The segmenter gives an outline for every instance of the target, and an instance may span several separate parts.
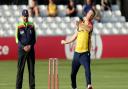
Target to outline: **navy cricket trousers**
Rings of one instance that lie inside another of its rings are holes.
[[[90,62],[90,52],[79,53],[75,52],[74,55],[72,63],[71,79],[72,87],[73,89],[77,88],[76,80],[76,76],[78,71],[80,67],[80,65],[83,65],[85,70],[85,77],[87,85],[91,84],[91,75]]]
[[[30,89],[35,89],[35,53],[34,48],[31,48],[30,52],[28,53],[26,53],[23,49],[19,49],[18,52],[18,58],[17,73],[16,88],[17,89],[22,89],[23,77],[25,65],[26,61],[27,61],[28,70],[29,74],[29,83]]]

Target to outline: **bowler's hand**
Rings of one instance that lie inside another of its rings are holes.
[[[66,41],[65,40],[61,40],[61,44],[66,44]]]

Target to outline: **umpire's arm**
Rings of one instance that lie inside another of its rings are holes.
[[[35,45],[36,41],[36,34],[34,25],[33,24],[32,31],[32,40],[30,41],[30,45],[33,46]]]
[[[16,26],[15,37],[17,45],[18,43],[23,49],[24,47],[24,46],[21,42],[19,38],[19,34],[18,23]]]

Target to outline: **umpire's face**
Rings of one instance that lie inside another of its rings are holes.
[[[28,17],[29,15],[28,10],[24,9],[22,12],[23,21],[26,22],[28,21]]]
[[[26,17],[27,16],[23,16],[23,20],[24,22],[28,22],[28,16]]]

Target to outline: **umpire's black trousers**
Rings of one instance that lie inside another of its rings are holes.
[[[29,73],[29,85],[30,89],[35,89],[35,53],[34,48],[35,47],[31,48],[31,50],[27,53],[22,49],[19,48],[18,53],[18,58],[17,73],[16,88],[17,89],[22,89],[23,76],[25,64],[27,60],[28,71]]]

